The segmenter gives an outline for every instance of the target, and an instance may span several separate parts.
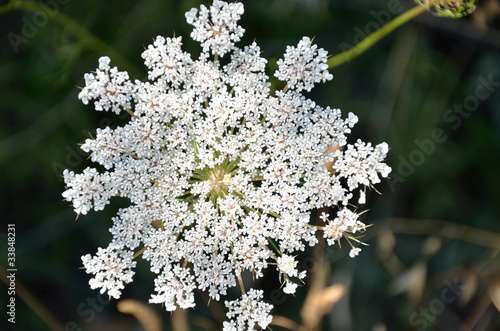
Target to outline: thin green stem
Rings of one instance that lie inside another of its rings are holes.
[[[330,69],[334,68],[346,62],[349,62],[366,51],[376,43],[391,32],[410,20],[421,14],[429,9],[429,5],[418,5],[398,16],[375,32],[371,34],[349,50],[336,55],[329,58],[327,63]]]
[[[271,245],[276,251],[280,255],[282,254],[278,247],[271,238],[268,237],[267,239],[268,241]]]
[[[58,10],[54,10],[40,3],[27,1],[12,0],[6,5],[0,7],[0,13],[15,9],[20,9],[35,12],[43,11],[51,20],[65,29],[77,38],[84,46],[100,55],[108,55],[118,67],[129,72],[133,77],[140,78],[145,75],[119,53],[106,43],[92,34],[83,26],[65,14]]]

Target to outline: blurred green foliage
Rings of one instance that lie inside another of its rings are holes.
[[[314,99],[321,104],[357,114],[360,120],[351,137],[378,143],[385,140],[391,148],[387,163],[393,167],[392,179],[376,187],[383,195],[370,193],[365,222],[373,223],[365,238],[370,245],[354,260],[347,256],[348,249],[327,248],[326,257],[331,266],[331,283],[338,282],[347,286],[347,294],[324,320],[323,330],[471,330],[464,323],[474,323],[477,330],[498,330],[500,323],[499,312],[490,299],[499,291],[500,259],[498,255],[500,232],[500,85],[493,85],[490,95],[462,115],[447,111],[478,97],[475,90],[482,79],[500,82],[500,59],[499,6],[497,1],[481,0],[472,16],[458,20],[440,18],[428,13],[405,25],[358,58],[333,70],[334,80],[315,89]],[[100,55],[86,47],[87,43],[41,13],[13,9],[0,14],[0,85],[1,105],[0,140],[1,196],[0,263],[6,265],[6,223],[16,223],[17,280],[68,330],[140,330],[134,318],[116,312],[116,302],[102,303],[98,292],[89,290],[88,277],[80,268],[82,255],[93,252],[109,243],[111,218],[124,201],[117,199],[103,212],[90,214],[77,220],[70,205],[61,199],[64,186],[60,176],[65,167],[78,172],[92,164],[77,146],[99,127],[122,124],[123,120],[111,114],[96,113],[91,106],[83,106],[77,98],[84,74],[95,69]],[[289,44],[296,44],[304,34],[315,38],[316,43],[333,54],[341,52],[341,43],[353,44],[357,39],[386,17],[396,17],[388,11],[389,3],[407,9],[414,5],[412,1],[322,0],[246,0],[242,26],[247,30],[241,46],[257,40],[272,65]],[[139,55],[156,35],[183,36],[185,50],[198,55],[197,45],[189,38],[190,28],[183,19],[185,11],[209,0],[101,1],[50,0],[41,2],[71,18],[128,60],[135,79],[144,79],[147,75]],[[0,330],[48,330],[47,325],[18,296],[15,328],[6,322],[6,295],[0,295]],[[140,263],[135,280],[124,292],[124,297],[147,301],[154,286],[146,263]],[[296,321],[307,287],[303,287],[296,296],[276,305],[275,312]],[[443,290],[450,288],[448,284],[461,288],[460,294],[441,308]],[[212,318],[206,309],[199,306],[191,315]],[[163,318],[168,331],[170,314],[153,305]],[[432,140],[435,129],[443,131],[439,142]],[[435,141],[422,150],[416,142],[428,142]]]

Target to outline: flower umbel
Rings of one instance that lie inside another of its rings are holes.
[[[316,208],[340,206],[336,220],[326,220],[325,236],[330,244],[366,227],[349,208],[354,191],[363,191],[388,175],[390,168],[382,162],[389,148],[385,143],[375,146],[359,141],[354,145],[347,145],[347,137],[358,118],[350,112],[344,120],[339,109],[323,108],[301,94],[303,90],[311,90],[315,84],[333,79],[326,66],[327,53],[305,36],[296,47],[289,47],[275,74],[287,87],[273,94],[265,69],[267,61],[260,56],[260,48],[255,42],[241,49],[236,46],[244,31],[238,24],[244,5],[215,0],[210,8],[193,9],[186,14],[187,21],[195,27],[191,36],[202,44],[202,52],[197,60],[181,50],[182,39],[158,37],[143,53],[149,81],[131,81],[128,74],[110,66],[110,58],[102,57],[96,72],[85,76],[86,85],[78,96],[85,104],[93,100],[97,111],[129,112],[130,121],[122,127],[98,129],[94,139],[87,139],[81,148],[91,154],[91,160],[104,166],[104,173],[88,167],[81,175],[67,170],[63,174],[68,189],[62,195],[73,203],[76,213],[85,214],[90,210],[102,210],[114,195],[129,199],[131,206],[119,210],[110,230],[114,239],[108,248],[100,249],[95,257],[82,257],[86,271],[95,275],[90,285],[118,298],[125,283],[131,283],[135,265],[132,257],[139,249],[157,276],[151,302],[164,304],[168,311],[194,306],[194,291],[200,288],[216,300],[227,294],[228,289],[237,286],[240,274],[250,270],[257,279],[270,264],[277,266],[287,293],[294,293],[297,285],[292,280],[305,278],[307,272],[298,270],[294,256],[308,245],[316,244],[316,227],[310,224],[311,211]],[[258,325],[264,329],[271,321],[271,305],[262,302],[263,292],[251,289],[241,299],[227,303],[229,321],[223,327],[228,330],[248,330]],[[230,58],[224,66],[217,59],[230,53]],[[353,245],[352,257],[360,252]],[[326,166],[327,162],[334,165],[330,171]]]
[[[469,15],[475,11],[475,5],[479,0],[436,0],[432,1],[428,0],[414,0],[418,3],[425,6],[429,6],[431,11],[437,15],[442,17],[459,18]]]
[[[272,319],[270,312],[272,308],[272,305],[262,302],[263,291],[251,289],[248,294],[243,294],[240,300],[225,302],[226,307],[229,309],[227,316],[232,320],[229,322],[224,322],[223,329],[227,331],[246,330],[254,330],[256,325],[259,325],[263,330],[271,323]]]

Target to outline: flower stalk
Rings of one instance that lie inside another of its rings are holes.
[[[423,5],[418,5],[401,14],[368,36],[349,50],[343,52],[329,58],[327,63],[330,69],[332,69],[352,60],[365,52],[390,33],[402,25],[423,13],[429,10],[429,6],[422,4]]]

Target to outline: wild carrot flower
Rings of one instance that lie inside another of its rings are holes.
[[[336,206],[340,209],[333,221],[324,213],[324,234],[330,244],[366,228],[349,207],[355,192],[362,191],[389,174],[390,168],[383,161],[388,150],[386,143],[375,146],[359,141],[353,145],[347,145],[347,137],[358,118],[350,112],[344,120],[339,109],[319,106],[300,92],[312,90],[316,83],[332,80],[326,65],[327,52],[305,37],[294,47],[288,47],[283,59],[279,60],[275,76],[283,82],[283,91],[272,92],[259,46],[255,42],[242,48],[236,46],[244,31],[238,24],[244,5],[215,0],[210,8],[193,9],[186,14],[187,21],[195,27],[191,37],[202,44],[202,52],[197,60],[183,51],[181,37],[169,38],[158,36],[142,55],[148,71],[148,81],[131,80],[128,74],[110,66],[110,58],[102,57],[95,73],[85,75],[85,86],[78,96],[84,104],[93,101],[96,111],[127,112],[132,116],[123,127],[98,129],[94,138],[86,140],[82,147],[105,171],[88,168],[80,174],[67,170],[63,174],[68,189],[62,194],[67,201],[72,201],[76,214],[85,214],[90,210],[102,210],[116,196],[128,199],[131,206],[119,210],[110,230],[114,238],[107,248],[100,248],[95,256],[85,255],[82,260],[87,272],[94,275],[89,285],[116,298],[120,297],[124,284],[131,282],[136,264],[132,256],[140,250],[156,276],[155,291],[150,302],[163,304],[167,310],[194,307],[194,290],[206,290],[211,298],[218,300],[237,284],[242,272],[251,271],[257,279],[268,266],[277,266],[287,293],[294,293],[297,281],[306,277],[306,271],[297,269],[296,253],[317,242],[316,227],[310,223],[311,211],[318,208]],[[263,292],[251,289],[238,300],[227,302],[229,322],[223,327],[228,330],[247,330],[257,324],[264,329],[270,322],[271,305],[263,302]],[[218,59],[229,54],[229,59],[223,66]],[[351,257],[360,251],[352,246]],[[333,162],[331,171],[324,165]],[[333,153],[329,147],[338,147]]]

